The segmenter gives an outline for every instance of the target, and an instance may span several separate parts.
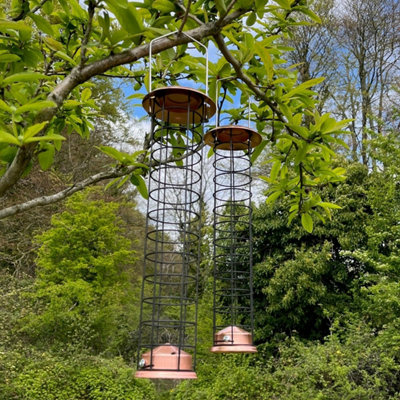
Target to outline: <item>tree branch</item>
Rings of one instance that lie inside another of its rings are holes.
[[[125,166],[119,165],[108,170],[91,176],[79,182],[73,184],[69,187],[55,194],[46,196],[41,196],[23,203],[8,207],[0,210],[0,220],[20,213],[39,206],[43,206],[55,203],[68,197],[75,193],[84,189],[89,186],[105,180],[112,179],[128,175],[138,169],[142,169],[142,167],[134,166]],[[201,143],[197,148],[185,153],[179,157],[175,157],[172,155],[163,162],[158,162],[154,161],[148,165],[151,168],[161,165],[175,162],[183,160],[204,147],[204,143]],[[143,146],[144,149],[149,149],[150,147],[151,138],[149,134],[146,134]],[[138,162],[144,162],[145,153],[138,158]]]
[[[48,108],[41,111],[38,116],[38,122],[48,121],[52,119],[61,105],[74,88],[95,76],[102,74],[115,67],[125,64],[134,62],[149,55],[149,43],[145,44],[118,54],[112,55],[87,65],[74,67],[66,78],[56,86],[48,96],[48,100],[53,101],[58,107]],[[206,37],[216,35],[221,31],[223,27],[229,24],[246,12],[243,10],[236,10],[220,20],[208,23],[194,29],[187,31],[187,35],[178,35],[173,38],[163,38],[155,42],[152,48],[153,55],[170,48],[191,42],[190,36],[197,40],[201,40]],[[34,153],[37,144],[32,143],[19,149],[12,163],[0,180],[0,197],[19,180],[30,161]]]
[[[284,121],[282,113],[277,109],[276,104],[272,102],[270,98],[251,80],[251,78],[244,74],[241,68],[241,65],[231,53],[225,43],[224,39],[220,33],[214,36],[214,37],[219,49],[225,58],[232,66],[236,72],[236,76],[246,84],[255,94],[259,98],[266,102],[273,112],[276,113],[280,120]]]
[[[265,102],[270,108],[280,121],[286,124],[287,122],[282,112],[277,108],[277,104],[275,103],[256,85],[254,83],[241,69],[241,65],[231,53],[225,43],[224,39],[220,33],[213,36],[221,52],[225,58],[233,67],[236,73],[236,76],[240,79],[255,93],[257,97]],[[290,135],[297,137],[303,140],[307,140],[299,134],[286,126],[286,128]]]
[[[110,170],[99,173],[87,178],[80,182],[76,183],[69,187],[55,194],[36,198],[23,203],[8,207],[0,211],[0,220],[30,209],[35,207],[48,205],[57,202],[66,198],[78,191],[82,190],[86,187],[107,179],[118,178],[134,171],[139,167],[131,166],[123,169],[114,168]]]

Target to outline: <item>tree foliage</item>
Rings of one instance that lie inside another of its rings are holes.
[[[39,245],[37,264],[37,277],[31,295],[37,306],[36,311],[24,319],[22,330],[32,338],[40,342],[70,345],[78,345],[89,351],[128,355],[132,351],[130,326],[135,326],[138,316],[137,306],[139,286],[138,282],[139,274],[135,265],[137,259],[130,240],[124,236],[125,224],[117,214],[121,204],[114,202],[107,202],[89,198],[95,193],[80,193],[70,198],[66,205],[66,211],[52,217],[52,227],[37,237]]]
[[[250,97],[255,97],[252,107],[258,130],[265,136],[260,151],[269,142],[275,149],[271,176],[267,178],[273,198],[289,196],[293,215],[301,214],[305,228],[311,229],[311,217],[326,213],[326,207],[313,194],[316,186],[343,179],[344,170],[330,168],[334,148],[343,144],[340,138],[347,121],[337,122],[327,114],[322,116],[315,110],[316,100],[312,88],[324,79],[316,78],[297,84],[297,74],[285,60],[286,47],[280,44],[280,39],[286,35],[290,26],[305,23],[304,18],[320,21],[305,2],[299,0],[270,3],[266,1],[213,2],[206,0],[182,3],[165,0],[156,2],[100,1],[88,0],[83,7],[78,1],[51,0],[38,4],[33,1],[17,1],[3,9],[0,30],[3,35],[1,81],[3,95],[0,103],[1,123],[0,137],[2,172],[0,180],[0,195],[11,189],[37,159],[42,168],[49,168],[55,151],[60,149],[68,134],[74,131],[87,138],[93,128],[93,122],[100,112],[93,94],[91,78],[103,75],[126,77],[133,81],[135,91],[148,84],[148,71],[145,67],[149,50],[149,41],[166,33],[177,31],[176,35],[158,40],[153,46],[154,64],[155,85],[174,84],[183,79],[205,80],[204,58],[191,56],[187,51],[187,44],[195,39],[207,44],[214,42],[222,54],[221,59],[210,62],[210,92],[214,93],[217,79],[230,77],[225,86],[231,96],[239,93],[242,106],[235,117],[241,119]],[[116,166],[111,170],[88,178],[56,196],[52,195],[2,211],[1,217],[5,217],[32,207],[53,202],[100,180],[131,175],[131,182],[140,189],[143,185],[141,177],[145,172],[146,153],[124,154],[104,148],[107,154],[116,159]],[[289,180],[287,170],[295,172]],[[144,150],[149,146],[145,139]]]

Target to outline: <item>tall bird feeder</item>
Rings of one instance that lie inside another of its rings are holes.
[[[145,255],[141,301],[137,378],[182,379],[196,379],[195,363],[197,332],[197,302],[199,251],[201,174],[203,125],[216,111],[215,103],[206,94],[188,87],[164,87],[151,91],[151,49],[154,41],[176,33],[176,31],[150,41],[150,89],[143,101],[143,106],[151,118],[151,167],[149,173]],[[208,52],[206,66],[208,71]]]
[[[214,277],[213,324],[214,342],[211,351],[215,353],[253,353],[257,351],[253,343],[253,293],[252,252],[251,163],[251,154],[253,149],[261,143],[261,137],[257,132],[250,128],[250,116],[248,127],[231,125],[227,126],[218,126],[217,116],[217,126],[205,135],[204,142],[214,149],[214,195],[214,206],[213,210],[214,224],[214,251],[213,255],[214,267]]]

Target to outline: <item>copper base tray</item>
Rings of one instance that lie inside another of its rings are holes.
[[[257,349],[255,346],[249,345],[224,345],[220,346],[213,346],[210,351],[214,353],[257,353]]]
[[[166,370],[162,371],[158,370],[140,370],[135,372],[135,378],[161,379],[197,379],[197,374],[193,371],[170,371]]]

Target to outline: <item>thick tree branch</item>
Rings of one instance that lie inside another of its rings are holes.
[[[56,103],[57,107],[50,108],[43,110],[38,117],[39,122],[51,120],[55,116],[58,106],[59,108],[74,88],[97,75],[102,74],[115,67],[125,64],[134,62],[149,55],[149,44],[145,44],[135,48],[110,56],[87,65],[74,67],[69,75],[59,84],[54,89],[49,95],[48,99]],[[246,12],[246,10],[236,10],[220,20],[208,23],[194,29],[187,31],[187,35],[178,35],[174,38],[163,38],[155,42],[152,48],[153,55],[173,47],[192,42],[188,35],[199,41],[206,37],[216,35],[221,31],[223,27],[231,23]],[[30,144],[19,149],[16,156],[7,171],[0,180],[0,197],[19,180],[30,161],[37,145],[35,144]]]

